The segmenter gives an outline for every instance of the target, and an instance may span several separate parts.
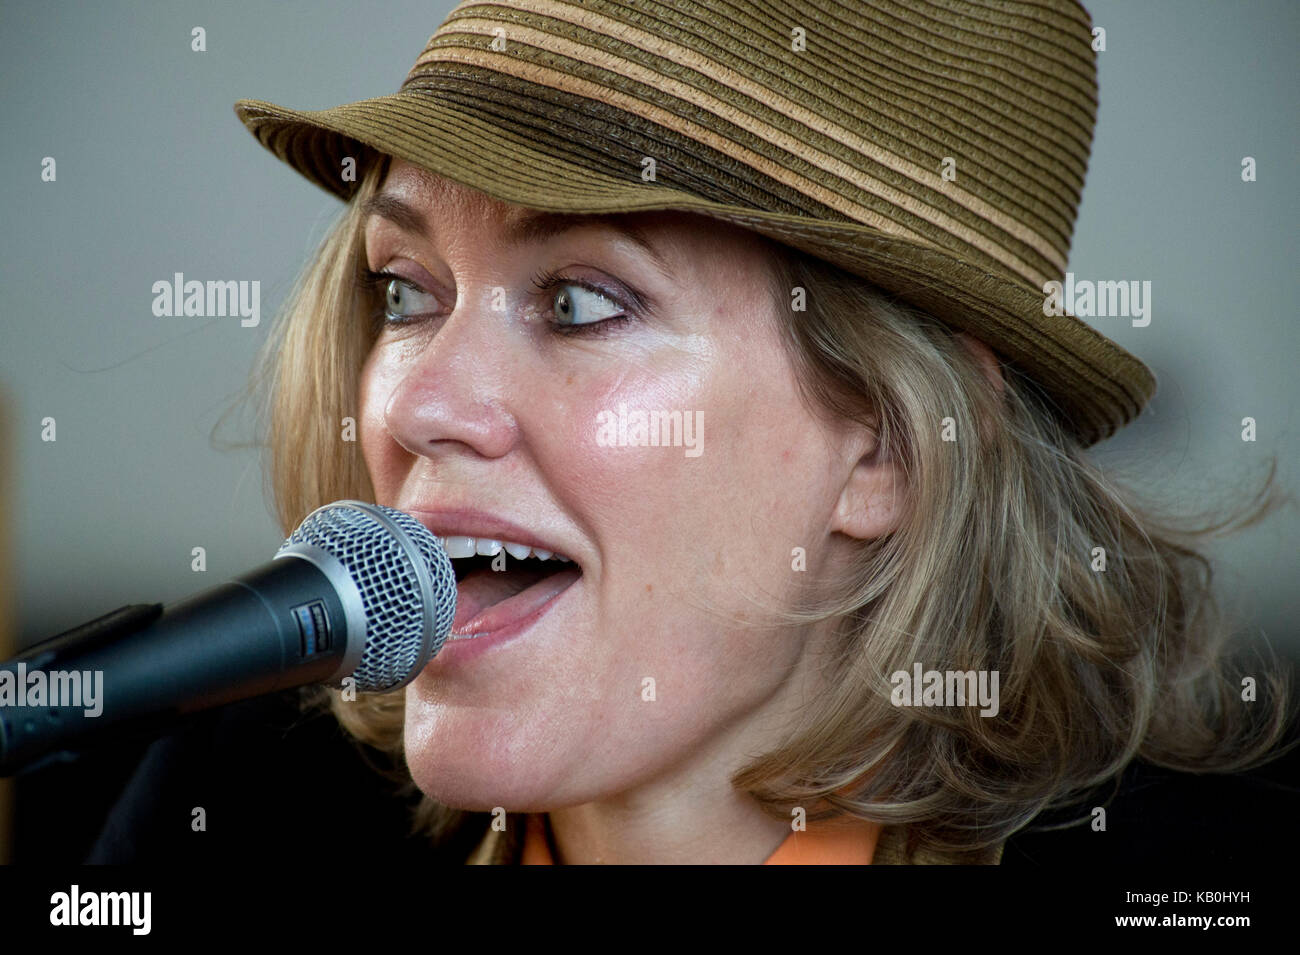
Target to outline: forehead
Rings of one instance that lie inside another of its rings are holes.
[[[520,219],[530,211],[524,207],[498,200],[481,191],[464,185],[402,160],[394,159],[379,188],[378,192],[396,195],[423,211],[435,211],[442,217],[464,209],[467,213],[507,221]]]
[[[502,234],[516,234],[526,230],[520,228],[539,216],[537,209],[499,200],[483,192],[404,161],[394,158],[378,190],[380,194],[392,195],[415,207],[445,228],[461,226],[482,231],[486,223],[495,223]],[[702,256],[709,259],[725,253],[734,258],[745,258],[747,253],[766,264],[771,245],[761,235],[701,214],[677,210],[650,210],[637,212],[593,214],[571,218],[631,229],[653,239],[665,258],[682,267]],[[559,231],[553,228],[540,230],[543,236]]]

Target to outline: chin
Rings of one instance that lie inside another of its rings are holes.
[[[478,743],[468,728],[458,727],[453,733],[444,725],[430,735],[418,723],[412,727],[409,714],[405,742],[407,767],[415,784],[424,794],[449,807],[468,811],[487,812],[499,807],[511,813],[545,811],[558,805],[556,799],[563,800],[563,773],[556,773],[552,760],[528,759],[528,755],[543,752],[544,747],[525,741],[504,741],[500,733],[492,734],[492,742]]]
[[[478,766],[463,771],[449,770],[444,766],[420,768],[409,763],[414,782],[422,793],[443,805],[455,809],[473,812],[491,812],[500,808],[509,813],[535,813],[546,812],[578,801],[549,791],[547,787],[538,785],[535,781],[521,785],[518,779],[487,778]]]

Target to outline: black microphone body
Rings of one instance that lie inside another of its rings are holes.
[[[0,777],[37,768],[53,760],[64,759],[114,733],[151,729],[200,710],[308,684],[341,684],[352,673],[357,691],[385,692],[406,685],[441,647],[455,612],[455,576],[439,542],[407,514],[362,502],[338,502],[312,513],[273,559],[234,579],[165,609],[156,604],[125,607],[38,644],[0,666]],[[44,700],[26,700],[30,684],[44,683]],[[65,695],[81,697],[70,705],[53,698],[60,682]]]
[[[62,634],[0,666],[17,677],[40,671],[46,673],[46,705],[0,706],[0,776],[53,752],[56,759],[110,732],[167,724],[188,713],[296,686],[327,681],[339,668],[348,645],[347,623],[342,605],[325,574],[308,561],[291,557],[267,562],[240,577],[169,607],[155,622],[106,642],[92,637],[86,647]],[[79,673],[82,701],[97,694],[98,715],[87,715],[87,706],[53,706],[51,672]],[[102,674],[99,695],[88,684]]]

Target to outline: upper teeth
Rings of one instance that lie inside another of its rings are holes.
[[[471,557],[477,555],[496,557],[502,550],[518,561],[531,556],[543,560],[554,558],[561,561],[570,562],[570,558],[541,549],[518,543],[491,539],[459,536],[438,537],[449,558],[455,559]]]

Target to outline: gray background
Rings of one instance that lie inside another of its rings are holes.
[[[232,103],[243,96],[314,109],[394,91],[451,4],[402,2],[377,8],[335,3],[13,3],[0,6],[2,229],[0,236],[0,377],[15,443],[3,453],[13,486],[15,596],[19,642],[35,640],[127,602],[176,600],[268,560],[281,539],[264,498],[258,452],[215,445],[210,432],[240,390],[293,278],[341,205],[267,154],[234,117]],[[1297,3],[1095,0],[1087,6],[1109,35],[1100,62],[1101,110],[1070,266],[1080,278],[1151,279],[1154,320],[1141,330],[1118,318],[1093,323],[1150,364],[1161,390],[1142,418],[1097,450],[1101,461],[1163,501],[1207,507],[1238,499],[1275,452],[1286,488],[1295,487],[1296,240],[1297,73],[1294,66],[1300,7]],[[1293,619],[1298,515],[1295,509],[1217,546],[1228,605],[1292,653],[1300,644]],[[155,318],[150,285],[178,271],[196,279],[261,280],[261,325],[248,330],[235,318]],[[251,439],[251,421],[237,415],[217,436],[227,442]],[[1249,414],[1259,421],[1259,443],[1241,442],[1239,421]],[[1245,154],[1257,158],[1259,182],[1242,184],[1239,163]],[[207,28],[207,53],[190,52],[190,29]],[[57,418],[58,442],[40,442],[40,420]],[[57,159],[57,183],[40,182],[41,158]],[[190,571],[190,550],[207,549],[208,573]]]

